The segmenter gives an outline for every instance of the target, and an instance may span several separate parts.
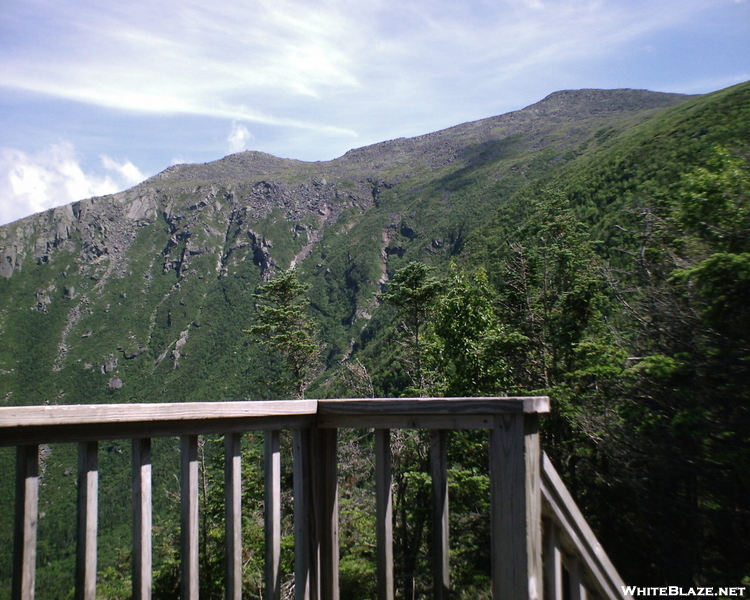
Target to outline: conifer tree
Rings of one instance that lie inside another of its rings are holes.
[[[256,316],[255,322],[244,332],[254,337],[284,360],[287,377],[283,387],[294,398],[300,399],[304,397],[305,391],[320,369],[323,346],[319,340],[317,325],[307,312],[309,301],[306,295],[309,286],[300,282],[296,270],[291,269],[281,272],[259,288],[255,295]]]
[[[432,382],[428,372],[427,357],[428,353],[425,332],[429,316],[441,290],[441,282],[432,275],[433,269],[419,262],[412,262],[395,273],[389,285],[389,291],[380,295],[381,299],[395,306],[401,319],[400,330],[404,338],[408,374],[412,380],[414,391],[419,395],[427,394]]]

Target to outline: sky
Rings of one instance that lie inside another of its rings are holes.
[[[122,191],[174,164],[214,161],[234,152],[253,150],[308,161],[331,160],[354,148],[400,137],[410,137],[523,108],[560,89],[631,88],[691,94],[706,93],[750,80],[750,0],[124,0],[0,0],[0,225],[75,200]]]

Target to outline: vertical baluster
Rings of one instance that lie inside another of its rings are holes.
[[[569,570],[570,600],[587,600],[587,592],[584,586],[582,564],[576,557],[572,557],[569,561]]]
[[[266,600],[280,600],[281,594],[280,542],[281,538],[281,468],[280,445],[280,431],[272,430],[265,433],[264,447],[265,479],[265,566]]]
[[[39,487],[38,464],[39,447],[35,445],[17,446],[15,513],[12,596],[13,600],[33,600],[35,592],[35,580],[38,510],[38,495]]]
[[[312,564],[312,549],[310,535],[311,526],[310,501],[311,481],[309,463],[310,429],[294,429],[293,434],[293,465],[294,479],[293,483],[294,503],[294,554],[295,576],[295,600],[317,600],[312,594],[313,583],[311,570]]]
[[[152,583],[152,473],[151,440],[147,438],[132,440],[133,516],[133,600],[150,600]]]
[[[537,415],[505,414],[497,415],[490,433],[491,539],[491,561],[493,600],[512,600],[523,597],[535,600],[541,597],[541,515],[540,456]]]
[[[198,499],[199,477],[198,454],[198,436],[194,435],[181,436],[181,576],[182,600],[198,600],[199,592],[199,534]]]
[[[435,600],[444,600],[448,598],[450,586],[449,555],[449,511],[447,465],[447,432],[443,430],[436,430],[431,433],[430,454],[433,500],[433,515],[432,519],[433,531],[433,583]]]
[[[545,592],[545,600],[563,600],[563,570],[562,557],[557,526],[553,522],[547,521],[545,531],[545,551],[544,570],[545,584],[544,588]]]
[[[318,567],[320,583],[320,600],[339,600],[339,553],[338,504],[337,429],[316,429],[314,433],[316,438],[315,485],[318,498],[313,500],[313,508],[321,510],[316,522],[316,531],[319,542],[319,562]]]
[[[76,573],[76,600],[96,600],[97,553],[98,479],[98,442],[79,442],[78,461],[78,527]]]
[[[241,434],[226,434],[225,439],[225,524],[226,568],[226,600],[241,600],[242,594],[242,542],[241,487]]]
[[[390,429],[375,429],[376,490],[376,519],[377,541],[377,587],[379,600],[394,600],[393,557],[392,484],[392,477],[390,437]]]

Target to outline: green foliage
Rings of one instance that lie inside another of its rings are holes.
[[[440,296],[433,321],[435,335],[438,341],[437,347],[439,370],[446,396],[471,396],[501,394],[509,389],[516,383],[514,375],[525,356],[529,339],[500,321],[496,309],[496,292],[491,288],[485,269],[480,269],[472,276],[460,271],[452,264],[451,272],[444,284],[445,293]]]
[[[527,214],[520,226],[500,229],[500,239],[492,260],[492,273],[499,290],[500,318],[528,340],[524,361],[516,361],[519,367],[525,369],[525,374],[516,373],[515,384],[529,389],[549,388],[562,381],[562,374],[574,368],[576,344],[582,342],[601,316],[604,283],[594,245],[584,225],[576,216],[566,197],[558,191],[545,191],[538,197],[520,199]]]
[[[296,398],[302,398],[309,384],[319,371],[322,346],[317,336],[316,324],[305,311],[309,303],[305,295],[308,288],[300,282],[296,271],[290,269],[280,273],[262,286],[256,294],[256,313],[255,323],[244,332],[257,338],[266,346],[284,359],[288,377],[284,388]]]
[[[681,195],[681,220],[687,229],[696,233],[717,249],[729,252],[741,252],[750,245],[750,178],[745,161],[741,158],[734,156],[725,148],[716,146],[705,166],[696,167],[684,175]]]
[[[428,357],[430,346],[425,329],[442,284],[431,275],[431,269],[422,263],[411,262],[395,273],[389,284],[389,291],[380,295],[382,300],[395,306],[401,321],[399,330],[402,334],[404,342],[403,346],[405,350],[403,357],[407,366],[406,370],[412,382],[412,386],[407,395],[427,396],[434,383],[434,374],[430,368]]]

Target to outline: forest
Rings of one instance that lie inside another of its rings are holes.
[[[135,286],[152,285],[150,295],[163,298],[149,324],[137,325],[137,310],[121,313],[120,356],[134,353],[114,371],[67,367],[52,373],[58,351],[43,340],[64,321],[73,300],[55,299],[41,317],[27,309],[14,325],[11,300],[1,305],[0,334],[21,345],[0,350],[0,366],[14,363],[13,384],[0,382],[7,406],[20,397],[55,397],[61,405],[75,388],[94,402],[134,401],[160,389],[185,402],[215,390],[216,399],[547,395],[553,410],[541,420],[541,442],[626,583],[641,586],[750,586],[750,84],[701,97],[691,98],[634,123],[628,119],[591,125],[590,134],[558,161],[518,153],[525,175],[497,161],[518,139],[473,155],[467,166],[400,184],[397,177],[375,180],[373,213],[354,218],[291,269],[289,260],[244,262],[234,275],[214,279],[188,276],[174,292],[175,271],[156,271],[147,251],[135,258],[118,289],[106,298],[114,315],[141,296]],[[489,598],[489,499],[486,439],[476,432],[453,432],[448,441],[453,586],[456,599]],[[402,431],[393,440],[397,598],[429,598],[429,439],[424,432]],[[372,430],[356,430],[339,435],[342,600],[375,598]],[[38,598],[72,598],[75,522],[69,513],[75,501],[74,448],[48,449],[40,525]],[[129,521],[116,498],[127,497],[130,445],[126,441],[101,444],[100,598],[129,598]],[[155,449],[155,598],[179,597],[177,444],[162,438]],[[218,437],[202,437],[202,598],[222,598],[223,445]],[[262,597],[262,433],[248,433],[244,439],[245,598]],[[0,282],[0,298],[29,297],[49,282],[43,263]],[[285,491],[283,562],[292,577],[291,499]],[[183,329],[191,339],[168,370],[161,350]],[[10,557],[0,555],[0,599],[9,598]],[[8,514],[0,518],[0,545],[10,547],[12,528]],[[385,218],[394,223],[382,254],[376,244]],[[296,250],[277,241],[270,255],[294,257]],[[2,449],[0,472],[13,471],[13,453]],[[102,385],[116,373],[127,382],[122,392]],[[154,247],[146,226],[134,249]],[[100,358],[110,347],[90,336]],[[53,268],[72,260],[62,249]],[[290,466],[285,465],[286,489],[291,491]],[[11,506],[12,493],[4,489],[3,504]],[[144,285],[140,269],[154,274]],[[34,368],[51,372],[34,380]],[[148,349],[138,328],[148,329]],[[213,380],[202,375],[210,363]]]

